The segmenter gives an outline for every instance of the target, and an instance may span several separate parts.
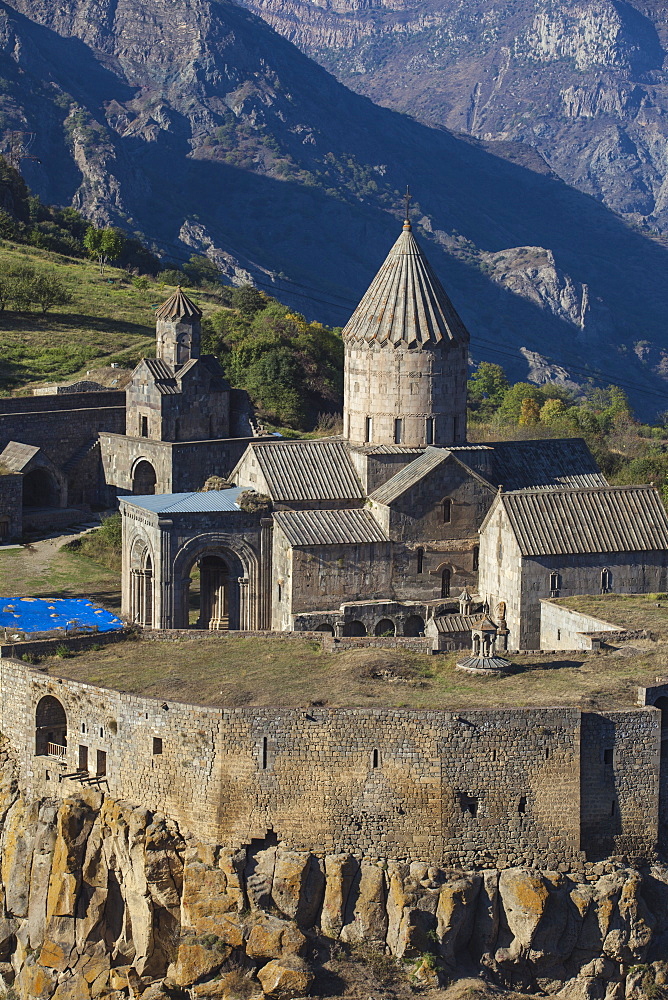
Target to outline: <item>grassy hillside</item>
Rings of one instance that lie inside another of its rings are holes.
[[[67,287],[73,299],[69,305],[55,308],[44,316],[38,311],[22,312],[6,309],[0,313],[0,391],[5,393],[31,388],[35,385],[85,373],[87,369],[115,361],[132,366],[140,357],[154,355],[154,310],[175,288],[158,280],[141,279],[135,284],[127,272],[109,266],[102,276],[96,263],[64,256],[28,246],[0,241],[0,275],[24,264],[55,274]],[[214,308],[213,296],[198,289],[189,289],[189,293],[205,312]]]

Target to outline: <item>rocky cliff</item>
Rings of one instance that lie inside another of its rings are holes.
[[[666,53],[668,22],[665,6],[651,0],[542,0],[537,3],[479,0],[463,4],[449,0],[401,0],[361,3],[351,0],[313,4],[305,0],[244,0],[246,6],[265,17],[275,28],[337,74],[343,82],[380,103],[489,141],[522,143],[535,149],[564,180],[653,230],[668,233],[668,206],[664,187],[668,176],[667,139]]]
[[[465,872],[350,855],[321,857],[282,850],[273,833],[238,850],[199,842],[167,818],[89,790],[74,798],[27,800],[18,788],[12,756],[4,749],[0,774],[0,991],[23,1000],[75,1000],[137,998],[144,1000],[217,1000],[268,996],[280,1000],[309,993],[329,996],[345,993],[348,970],[362,961],[365,995],[400,995],[402,979],[426,990],[470,974],[499,989],[546,991],[574,1000],[658,997],[668,969],[668,869],[655,863],[633,868],[621,860],[581,866],[577,872],[512,869]]]
[[[575,382],[600,368],[605,380],[624,382],[643,412],[664,408],[668,287],[656,277],[665,270],[668,250],[632,229],[600,204],[563,184],[539,155],[506,142],[504,157],[477,142],[383,109],[346,89],[254,15],[225,0],[64,0],[16,0],[0,4],[0,124],[6,149],[14,130],[34,131],[33,156],[21,165],[27,180],[49,203],[74,203],[98,223],[113,222],[140,233],[168,258],[184,259],[194,250],[208,253],[232,281],[252,280],[313,317],[337,324],[346,321],[396,236],[406,182],[414,190],[414,220],[431,260],[472,332],[474,357],[502,361],[517,378],[528,374],[527,356],[537,357],[546,372],[564,369]],[[536,278],[528,268],[519,279],[485,255],[516,254],[532,247],[553,263]],[[535,51],[551,53],[556,28],[532,27]],[[482,113],[487,92],[478,100],[479,136],[495,131]],[[535,83],[546,79],[554,63],[532,61]],[[425,33],[437,38],[427,6],[420,8]],[[407,75],[403,85],[405,94],[417,94],[416,75]],[[377,17],[378,9],[364,7],[353,16]],[[558,65],[574,58],[562,42]],[[635,68],[639,56],[631,45],[626,63]],[[569,107],[580,107],[585,99],[572,92]],[[638,341],[648,345],[641,357],[632,347]],[[396,38],[409,36],[397,20]],[[491,20],[490,39],[500,33]]]

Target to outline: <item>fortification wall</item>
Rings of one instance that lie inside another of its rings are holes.
[[[105,409],[111,407],[125,407],[125,392],[117,390],[105,390],[100,391],[59,394],[53,393],[46,395],[23,397],[10,397],[0,398],[0,417],[8,416],[22,413],[50,413],[61,410],[98,409]]]
[[[651,854],[657,838],[659,711],[652,709],[583,717],[581,762],[581,713],[576,709],[536,709],[457,713],[392,709],[348,709],[206,708],[140,697],[47,676],[17,660],[0,660],[0,727],[20,755],[23,785],[30,794],[64,796],[81,787],[80,747],[86,748],[89,771],[114,798],[127,800],[168,815],[202,839],[236,848],[273,830],[284,848],[321,854],[344,853],[480,867],[540,863],[553,867],[581,863],[581,814],[584,843],[637,854]],[[63,761],[36,754],[36,710],[44,695],[56,696],[66,710],[68,739]],[[619,816],[611,835],[609,783],[613,784]],[[602,753],[613,774],[598,774],[594,765]],[[610,745],[614,751],[611,765],[604,753]]]

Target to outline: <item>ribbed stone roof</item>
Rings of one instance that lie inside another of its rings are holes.
[[[177,319],[184,318],[197,319],[201,317],[202,312],[185,294],[179,285],[176,290],[156,311],[155,315],[157,318],[170,319]]]
[[[412,234],[410,222],[406,222],[402,232],[343,331],[343,340],[418,347],[446,342],[468,343],[469,334],[435,273]]]

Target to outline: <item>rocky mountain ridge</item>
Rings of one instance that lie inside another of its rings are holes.
[[[17,785],[15,763],[5,744],[0,769],[0,980],[22,1000],[124,1000],[129,997],[145,1000],[229,1000],[242,996],[283,1000],[308,993],[334,995],[344,987],[345,960],[332,968],[332,957],[364,945],[367,965],[365,986],[379,996],[396,994],[383,988],[399,974],[399,965],[425,990],[471,973],[502,990],[544,991],[565,1000],[641,1000],[666,981],[668,948],[668,869],[650,861],[634,866],[623,859],[579,866],[577,871],[544,872],[514,868],[463,872],[352,855],[318,856],[281,849],[272,833],[237,850],[197,841],[170,819],[88,788],[71,798],[28,800]]]
[[[384,105],[489,141],[525,144],[537,152],[562,179],[660,234],[668,231],[666,138],[668,17],[665,8],[654,0],[542,0],[537,4],[475,0],[464,5],[456,0],[397,0],[391,3],[360,3],[350,0],[315,5],[304,0],[244,0],[245,4],[351,87]]]
[[[537,368],[578,382],[591,375],[627,386],[641,414],[665,409],[668,291],[661,280],[668,250],[636,232],[596,202],[565,186],[536,154],[500,157],[479,143],[377,107],[344,88],[254,16],[226,0],[152,0],[150,7],[135,0],[68,0],[56,6],[41,0],[15,0],[0,5],[0,120],[5,129],[33,130],[36,161],[26,160],[21,169],[32,187],[48,202],[75,205],[97,223],[115,223],[141,234],[170,260],[205,251],[233,282],[251,280],[312,317],[338,325],[345,322],[397,236],[406,181],[415,192],[414,219],[418,236],[473,335],[473,357],[500,361],[518,378]]]

